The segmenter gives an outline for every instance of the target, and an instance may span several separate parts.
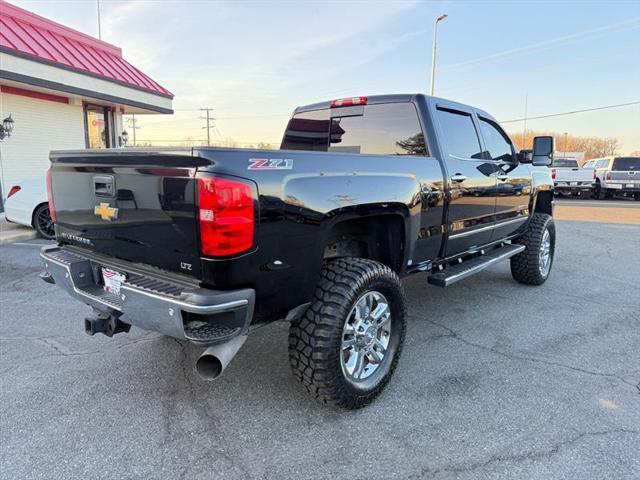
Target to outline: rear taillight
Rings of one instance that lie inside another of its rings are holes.
[[[198,207],[201,247],[201,254],[207,256],[227,256],[237,254],[248,250],[253,246],[254,236],[254,197],[252,185],[243,182],[217,177],[200,177],[198,181]]]
[[[57,220],[55,211],[52,190],[51,169],[48,169],[46,175],[46,185],[50,216],[52,223],[56,223]]]
[[[606,176],[606,180],[612,180],[612,174],[611,172],[607,172]]]
[[[21,187],[17,185],[15,185],[11,187],[8,193],[7,198],[9,198],[13,195],[21,190]]]
[[[556,178],[556,169],[551,169],[551,177],[554,181]]]
[[[350,106],[363,105],[367,105],[367,97],[349,97],[351,98],[336,99],[331,102],[331,108],[336,108]]]

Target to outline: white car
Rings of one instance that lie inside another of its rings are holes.
[[[53,239],[55,234],[49,211],[48,200],[44,176],[42,179],[29,179],[10,187],[4,205],[6,220],[11,222],[28,226],[35,228],[40,236],[47,239]]]

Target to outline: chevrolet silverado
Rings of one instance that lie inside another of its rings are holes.
[[[406,331],[407,305],[400,278],[425,272],[425,283],[445,288],[498,262],[510,259],[511,274],[521,284],[540,285],[548,279],[554,258],[553,185],[549,168],[554,152],[552,137],[536,137],[531,154],[521,155],[495,119],[486,112],[470,106],[420,94],[350,97],[297,108],[287,126],[280,151],[205,147],[64,151],[52,152],[47,181],[50,208],[58,244],[42,248],[43,280],[63,288],[93,311],[84,321],[86,333],[113,335],[137,327],[189,341],[204,348],[195,368],[204,379],[213,379],[222,372],[253,330],[278,319],[290,322],[289,354],[292,370],[308,391],[321,401],[347,408],[362,408],[382,392],[398,363]]]

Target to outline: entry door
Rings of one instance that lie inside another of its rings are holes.
[[[481,146],[476,121],[472,112],[456,108],[438,106],[436,112],[447,173],[449,203],[447,225],[449,234],[445,252],[447,256],[463,252],[473,247],[485,244],[490,241],[495,220],[496,180],[496,163],[485,160]]]

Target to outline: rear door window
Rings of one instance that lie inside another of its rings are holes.
[[[411,103],[370,104],[363,108],[336,108],[331,110],[330,144],[329,151],[351,153],[387,155],[427,155],[427,149],[415,106]]]
[[[619,171],[640,171],[640,157],[619,157],[614,159],[612,170]]]
[[[487,151],[486,152],[487,158],[492,160],[512,163],[514,160],[514,151],[510,140],[504,131],[493,121],[480,117],[480,127],[486,146]]]
[[[280,149],[321,151],[327,151],[329,143],[330,110],[326,109],[321,110],[316,110],[295,114],[289,122]]]
[[[442,141],[445,148],[449,155],[464,159],[483,159],[479,138],[472,118],[470,114],[442,108],[438,108],[437,113],[438,121],[441,127],[442,133]]]

